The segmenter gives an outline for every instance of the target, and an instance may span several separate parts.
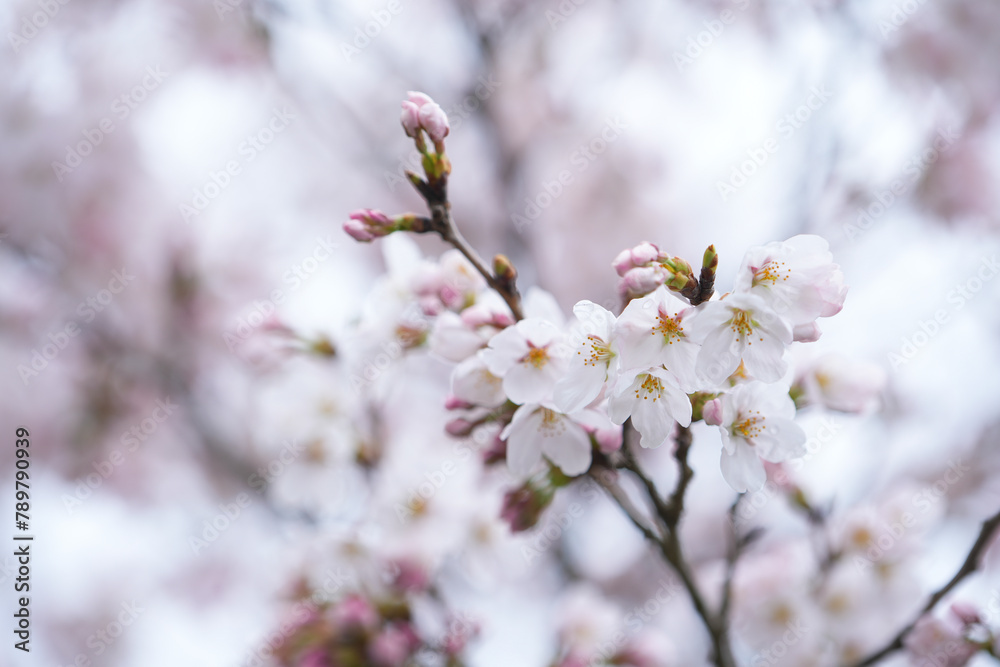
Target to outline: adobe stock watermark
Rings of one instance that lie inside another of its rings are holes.
[[[545,15],[552,31],[558,30],[559,25],[567,21],[577,10],[581,6],[587,2],[587,0],[561,0],[555,10],[546,10]]]
[[[293,464],[306,450],[305,445],[300,443],[296,440],[289,439],[282,442],[282,447],[277,456],[264,465],[258,467],[248,479],[249,486],[260,494],[265,493],[275,480],[285,472],[287,467]]]
[[[536,222],[541,215],[574,181],[575,175],[569,168],[560,170],[552,179],[543,180],[540,191],[536,195],[526,197],[522,214],[512,212],[511,219],[517,231],[521,234],[525,227]],[[619,116],[615,116],[606,120],[600,132],[586,143],[582,144],[569,155],[569,162],[578,174],[584,172],[620,138],[623,133],[630,125]]]
[[[83,163],[85,158],[92,154],[105,138],[117,129],[116,122],[124,122],[136,108],[150,96],[170,74],[162,71],[159,65],[146,67],[144,76],[138,84],[113,100],[110,106],[110,115],[103,118],[92,127],[82,131],[83,138],[74,145],[66,145],[64,162],[53,161],[51,165],[57,180],[61,183],[66,175],[71,173]]]
[[[450,124],[449,136],[457,132],[465,121],[489,99],[502,84],[491,74],[478,77],[477,84],[472,93],[466,96],[456,104],[444,108]],[[394,192],[397,186],[410,183],[406,177],[406,171],[420,172],[422,168],[422,156],[414,147],[405,158],[399,158],[395,171],[384,170],[383,175],[390,192]]]
[[[968,278],[958,283],[947,294],[946,299],[949,304],[953,304],[952,312],[944,308],[937,309],[931,317],[918,323],[920,330],[902,338],[900,348],[895,352],[888,352],[887,358],[893,370],[910,362],[941,330],[951,319],[953,312],[961,309],[975,297],[1000,271],[1000,266],[995,255],[983,257],[976,271]]]
[[[749,663],[750,667],[767,667],[778,664],[799,641],[807,634],[809,630],[800,618],[796,617],[785,624],[786,631],[768,647],[754,654]]]
[[[240,175],[244,167],[254,161],[276,138],[288,128],[293,120],[297,120],[297,114],[286,106],[281,109],[273,108],[273,113],[263,127],[246,137],[238,147],[236,156],[229,160],[218,170],[211,170],[207,181],[200,187],[195,188],[190,202],[179,203],[178,210],[183,220],[187,223],[205,211],[213,200],[219,197],[222,192],[230,186],[236,176]]]
[[[899,516],[899,521],[884,524],[880,535],[870,537],[868,548],[864,555],[854,555],[853,563],[858,570],[862,572],[872,567],[896,546],[910,529],[917,525],[917,517],[921,514],[926,514],[931,508],[942,500],[951,486],[958,483],[971,468],[960,461],[948,461],[949,468],[938,480],[916,492],[910,501],[914,511],[904,511]]]
[[[70,341],[84,331],[78,320],[69,320],[65,325],[47,335],[47,342],[40,348],[32,348],[29,363],[19,364],[16,369],[24,385],[28,386],[31,380],[39,376],[69,345]],[[108,281],[107,286],[78,304],[76,311],[85,325],[93,322],[136,277],[123,268],[112,272],[112,278]]]
[[[243,309],[247,314],[239,319],[234,328],[223,332],[222,336],[230,352],[235,352],[240,345],[251,337],[256,329],[264,325],[286,298],[297,290],[319,270],[320,266],[333,257],[333,252],[340,245],[333,241],[332,234],[325,237],[318,237],[310,253],[294,264],[282,274],[282,283],[288,286],[287,291],[280,288],[273,289],[267,296],[257,299]]]
[[[218,504],[219,512],[210,518],[203,521],[202,529],[198,535],[189,535],[188,543],[195,556],[199,556],[209,545],[217,541],[220,537],[224,533],[241,518],[243,511],[252,504],[252,498],[246,493],[240,492],[231,502]]]
[[[361,54],[391,23],[394,17],[399,15],[403,9],[402,0],[389,0],[382,9],[375,9],[370,12],[370,19],[360,26],[356,26],[353,32],[353,41],[350,45],[346,42],[341,42],[340,47],[341,52],[348,63]]]
[[[115,620],[110,621],[107,625],[88,636],[85,644],[92,652],[78,654],[72,662],[68,663],[65,667],[90,667],[94,664],[91,658],[97,658],[103,655],[124,634],[125,630],[133,625],[145,609],[133,600],[129,603],[124,601],[120,604],[121,610],[117,615]]]
[[[746,185],[754,174],[768,162],[770,156],[778,152],[782,140],[789,138],[812,118],[813,114],[824,106],[833,94],[823,84],[810,88],[809,93],[800,105],[777,122],[775,127],[780,137],[770,136],[760,146],[746,150],[747,159],[732,169],[728,181],[717,180],[716,187],[724,203],[739,189]]]
[[[129,454],[136,452],[145,441],[155,433],[174,413],[179,408],[167,397],[156,401],[153,408],[146,417],[123,433],[119,440],[123,448],[112,450],[105,459],[92,463],[95,472],[77,479],[73,494],[63,494],[61,499],[70,516],[99,488],[109,479],[124,462]]]
[[[683,51],[674,51],[673,60],[679,72],[683,73],[685,68],[692,66],[697,59],[701,57],[723,33],[728,25],[735,23],[737,16],[732,9],[723,9],[716,18],[706,20],[701,24],[705,27],[696,34],[689,37],[686,42]],[[749,0],[732,0],[739,11],[744,11],[749,5]]]
[[[8,31],[8,39],[15,54],[32,39],[38,35],[70,0],[37,0],[36,4],[41,10],[21,18],[20,29],[17,33]]]
[[[879,21],[878,27],[883,38],[887,38],[889,34],[896,32],[902,28],[923,5],[927,4],[928,0],[903,0],[894,4],[888,18],[884,18]]]
[[[903,196],[913,187],[930,166],[936,162],[944,152],[948,150],[960,136],[955,130],[949,128],[938,133],[930,146],[907,160],[904,166],[902,177],[894,179],[888,187],[872,194],[872,199],[868,205],[857,209],[856,223],[845,223],[842,228],[848,240],[855,240],[866,232]]]

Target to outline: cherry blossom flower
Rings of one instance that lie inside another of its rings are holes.
[[[768,304],[794,327],[811,324],[816,318],[833,316],[842,309],[847,290],[843,283],[843,275],[838,265],[833,263],[827,240],[815,235],[797,235],[783,242],[776,242],[750,249],[746,254],[736,279],[735,288],[737,292],[744,292],[761,296]],[[811,330],[801,330],[805,336]]]
[[[585,407],[597,398],[608,380],[616,375],[619,359],[612,333],[615,321],[615,316],[599,305],[585,300],[576,304],[574,310],[577,320],[570,335],[571,346],[577,348],[570,358],[570,370],[557,384],[554,391],[554,403],[565,413],[575,412]]]
[[[621,424],[630,417],[634,426],[640,434],[640,445],[645,448],[658,448],[670,437],[675,419],[681,426],[690,426],[693,411],[689,398],[679,385],[674,374],[661,366],[644,369],[635,369],[622,373],[613,390],[608,405],[608,413],[612,423]]]
[[[762,460],[778,463],[804,454],[805,432],[793,421],[795,406],[788,394],[788,387],[778,384],[766,384],[754,381],[739,385],[707,404],[706,421],[721,427],[723,446],[721,465],[724,478],[738,492],[759,490],[766,482],[766,473]]]
[[[742,360],[748,373],[757,379],[768,382],[780,380],[788,368],[783,358],[785,348],[792,342],[792,332],[788,324],[769,308],[763,298],[752,294],[732,293],[722,299],[702,304],[692,317],[686,319],[691,338],[702,343],[696,362],[696,371],[703,380],[712,385],[718,385],[739,368]]]
[[[622,354],[622,366],[629,369],[662,366],[673,372],[685,390],[694,391],[696,382],[694,371],[698,348],[690,339],[685,328],[686,318],[695,311],[662,286],[651,294],[631,301],[617,320],[615,332],[620,339]]]
[[[529,476],[541,461],[543,454],[567,476],[577,476],[587,471],[591,465],[592,453],[590,434],[587,428],[576,419],[576,415],[567,415],[560,412],[551,404],[526,403],[515,412],[510,424],[502,431],[501,437],[507,441],[507,462],[511,473],[519,477]],[[598,418],[600,413],[589,415],[590,420]],[[585,413],[594,411],[581,411]]]
[[[556,383],[562,375],[566,364],[566,352],[563,348],[561,330],[548,321],[537,318],[528,318],[500,332],[490,340],[488,347],[479,353],[490,372],[503,379],[503,388],[508,398],[516,404],[541,402],[550,398]]]
[[[961,667],[967,664],[978,651],[978,647],[966,641],[964,637],[964,626],[957,620],[950,617],[945,620],[928,615],[919,620],[904,641],[905,648],[915,660],[928,661],[933,660],[933,664],[943,667]]]

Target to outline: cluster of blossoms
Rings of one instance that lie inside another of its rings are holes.
[[[818,340],[817,318],[833,316],[842,309],[847,289],[824,239],[804,234],[788,240],[753,248],[744,257],[733,292],[711,299],[718,258],[713,246],[706,251],[698,278],[689,263],[645,242],[618,255],[612,264],[622,279],[620,291],[627,304],[619,316],[592,301],[581,301],[572,309],[576,319],[568,324],[552,296],[536,288],[528,291],[520,314],[496,290],[501,270],[481,281],[467,279],[458,291],[443,280],[441,302],[448,310],[434,321],[430,346],[456,365],[448,407],[469,412],[448,427],[452,434],[465,436],[478,426],[502,421],[506,463],[517,478],[528,479],[547,461],[572,478],[589,470],[595,450],[607,455],[622,447],[622,425],[629,419],[645,448],[656,448],[667,442],[676,424],[687,428],[695,418],[720,427],[723,443],[721,466],[726,481],[738,492],[758,490],[767,480],[763,461],[778,463],[804,454],[805,433],[793,422],[795,404],[791,397],[786,352],[791,343]],[[413,92],[403,106],[403,126],[425,156],[443,157],[443,139],[448,130],[429,98]],[[361,242],[396,231],[442,231],[432,220],[409,214],[392,217],[367,209],[353,214],[344,229]],[[478,268],[453,254],[447,260],[459,276],[474,276]],[[420,191],[432,190],[443,174],[431,164]],[[421,136],[424,131],[435,141],[436,153],[430,154]],[[501,255],[495,264],[510,269]],[[434,306],[423,311],[435,316]]]
[[[403,561],[382,563],[381,568],[343,577],[347,581],[338,583],[335,600],[326,592],[303,581],[298,586],[288,620],[282,627],[283,638],[274,649],[274,657],[282,667],[400,667],[428,661],[448,667],[462,667],[461,656],[468,642],[479,632],[476,623],[463,616],[453,614],[442,608],[433,609],[436,595],[420,565]]]
[[[707,302],[683,295],[699,284],[687,264],[646,243],[621,253],[614,263],[630,301],[618,317],[593,301],[580,301],[573,309],[575,320],[567,325],[550,295],[533,289],[525,300],[525,317],[516,323],[501,299],[477,298],[468,310],[436,326],[436,333],[450,341],[466,338],[468,346],[448,345],[451,360],[459,362],[452,379],[454,406],[475,410],[517,406],[502,435],[507,445],[507,464],[516,476],[524,478],[537,471],[544,457],[568,476],[580,476],[590,468],[594,449],[607,454],[622,446],[621,425],[630,418],[644,448],[657,448],[668,440],[676,424],[686,427],[699,418],[719,427],[723,438],[722,474],[736,491],[758,490],[766,480],[763,461],[779,463],[804,453],[805,434],[793,421],[796,406],[788,393],[786,351],[793,341],[815,341],[820,334],[815,320],[839,312],[847,289],[823,239],[814,236],[801,236],[748,251],[733,292]],[[704,265],[713,273],[717,257],[710,247]]]

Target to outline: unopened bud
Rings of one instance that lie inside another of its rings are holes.
[[[474,404],[468,402],[458,398],[455,396],[448,396],[445,401],[445,408],[448,410],[453,410],[468,409],[474,407]]]
[[[705,402],[702,408],[702,417],[707,424],[717,426],[721,425],[723,417],[722,412],[722,402],[718,397]]]
[[[475,427],[475,423],[463,418],[458,418],[448,422],[445,427],[446,432],[454,437],[466,437],[471,434]]]
[[[630,249],[623,250],[615,259],[612,264],[619,276],[624,277],[627,272],[631,269],[646,266],[661,258],[661,252],[654,244],[647,242],[643,242],[638,245]]]
[[[493,264],[493,272],[497,279],[507,283],[511,283],[515,281],[517,276],[516,270],[510,261],[505,255],[498,254],[494,257]]]

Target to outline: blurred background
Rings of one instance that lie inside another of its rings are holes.
[[[562,537],[560,557],[530,562],[497,516],[504,479],[483,480],[440,429],[450,366],[425,354],[393,354],[372,373],[384,296],[370,296],[386,265],[381,244],[357,245],[340,229],[350,210],[423,211],[403,175],[418,155],[399,127],[399,103],[410,89],[428,93],[450,114],[451,200],[457,223],[482,254],[507,253],[528,285],[549,289],[567,313],[578,299],[611,302],[618,280],[610,264],[617,252],[646,239],[695,263],[710,242],[720,251],[719,290],[727,290],[746,248],[806,232],[826,237],[850,287],[846,306],[799,359],[805,365],[829,352],[880,369],[887,381],[876,408],[859,415],[801,415],[808,434],[828,433],[796,474],[812,498],[839,511],[873,507],[905,488],[932,483],[959,460],[971,470],[946,487],[914,560],[911,588],[918,597],[956,570],[981,520],[1000,505],[1000,265],[1000,77],[1000,5],[972,0],[785,1],[429,0],[349,1],[301,0],[8,0],[0,12],[0,335],[3,498],[13,504],[13,430],[26,425],[32,436],[34,641],[30,657],[4,646],[2,665],[100,665],[248,665],[282,620],[297,581],[322,586],[360,552],[420,552],[452,602],[477,617],[481,636],[470,650],[470,665],[547,665],[555,650],[553,606],[570,581],[587,578],[622,605],[645,596],[663,572],[610,502],[596,499]],[[710,581],[725,550],[725,511],[733,499],[718,473],[718,436],[695,429],[695,481],[684,531],[691,555]],[[459,472],[433,499],[440,510],[428,520],[403,522],[394,510],[401,498],[454,458]],[[700,665],[697,621],[682,601],[657,620],[677,644],[677,664]],[[985,607],[999,598],[996,553],[963,593]],[[803,530],[778,503],[764,503],[778,535]],[[95,640],[123,611],[132,604],[134,620],[119,636]],[[4,614],[12,608],[10,558],[0,556]],[[674,479],[668,452],[648,458],[663,485]],[[415,241],[433,259],[446,249],[435,238]],[[204,528],[222,513],[230,519],[213,540]],[[376,416],[371,393],[396,407]]]

